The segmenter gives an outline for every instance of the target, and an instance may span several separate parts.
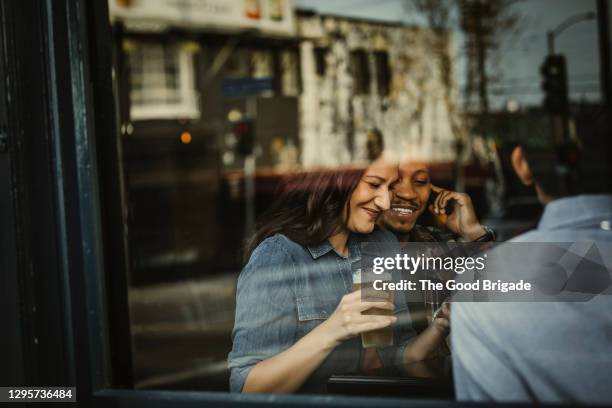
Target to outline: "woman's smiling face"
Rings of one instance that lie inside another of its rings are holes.
[[[431,191],[431,187],[429,171],[426,165],[422,163],[410,162],[412,163],[402,163],[399,167],[399,179],[395,186],[390,210],[385,212],[381,220],[385,227],[394,232],[400,234],[405,234],[410,232],[414,227],[419,216],[425,211]]]
[[[365,234],[372,232],[379,217],[382,213],[390,208],[391,196],[391,191],[398,178],[398,169],[397,164],[388,162],[383,159],[378,159],[371,164],[365,171],[353,193],[352,193],[347,206],[348,212],[348,218],[346,221],[346,226],[349,231]]]

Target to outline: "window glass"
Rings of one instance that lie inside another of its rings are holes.
[[[268,50],[254,50],[251,55],[251,69],[253,77],[271,77],[273,74],[273,59],[272,53]]]
[[[358,49],[358,50],[351,51],[351,68],[356,94],[360,94],[369,93],[370,79],[370,74],[369,59],[367,53],[363,50]]]
[[[194,80],[193,54],[187,45],[144,42],[140,42],[133,40],[125,40],[123,46],[125,51],[130,72],[130,97],[131,107],[130,116],[135,120],[165,117],[186,117],[195,118],[199,117],[199,111]]]
[[[390,73],[389,64],[388,53],[383,51],[379,51],[375,53],[376,74],[378,91],[381,96],[386,96],[389,94],[390,78]]]
[[[298,96],[300,87],[299,80],[299,75],[298,56],[297,52],[291,51],[283,51],[281,54],[281,65],[282,87],[282,94],[288,96]]]
[[[205,0],[108,0],[112,27],[121,146],[121,166],[125,180],[129,266],[129,299],[135,388],[240,391],[256,364],[284,351],[331,317],[343,296],[352,290],[353,248],[333,245],[339,235],[380,239],[372,230],[396,240],[441,241],[487,239],[490,230],[498,241],[506,241],[537,226],[547,196],[516,175],[513,156],[516,145],[525,145],[543,188],[556,198],[581,193],[602,194],[609,179],[609,117],[605,110],[595,1],[544,0],[506,1],[425,1]],[[452,347],[445,333],[432,352],[435,361],[413,371],[383,372],[389,355],[359,346],[357,336],[345,342],[301,384],[289,391],[354,393],[350,375],[395,378],[389,388],[371,388],[374,395],[453,398]],[[407,316],[394,334],[405,340],[432,329],[431,297],[394,301],[398,315]],[[430,208],[438,189],[467,195],[475,230],[452,228]],[[305,283],[299,272],[309,261],[329,272]],[[424,379],[428,391],[414,389],[401,393],[405,377]],[[568,19],[573,23],[547,41],[546,34]],[[350,376],[330,385],[324,373]],[[383,220],[388,214],[398,217],[397,225]],[[335,260],[322,268],[317,258]]]

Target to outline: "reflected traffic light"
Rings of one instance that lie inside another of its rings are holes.
[[[255,134],[254,123],[252,120],[244,119],[239,121],[238,121],[233,124],[233,132],[235,135],[237,140],[236,149],[239,154],[245,156],[251,155],[253,151],[255,139]]]
[[[540,69],[542,76],[542,89],[544,93],[544,97],[543,106],[545,110],[552,114],[564,114],[568,112],[568,84],[566,62],[564,55],[555,54],[547,56]]]

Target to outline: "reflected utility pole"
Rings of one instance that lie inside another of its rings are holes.
[[[543,88],[545,95],[544,108],[552,114],[551,119],[553,138],[558,145],[562,145],[568,141],[569,88],[565,58],[562,54],[556,54],[555,45],[555,39],[563,32],[570,27],[580,22],[596,19],[596,14],[593,12],[587,12],[569,17],[563,21],[554,29],[547,32],[548,54],[542,66],[541,70],[544,77]]]
[[[553,30],[547,32],[548,51],[549,55],[555,55],[555,38],[568,28],[582,21],[592,20],[596,18],[596,13],[592,12],[588,12],[582,14],[576,15],[568,18],[561,23]]]
[[[251,152],[244,159],[245,198],[245,237],[251,237],[255,231],[255,182],[256,160],[256,152],[254,148],[251,148]],[[247,117],[257,120],[257,103],[254,96],[247,97],[246,106],[246,111]],[[252,140],[251,143],[254,144],[254,129],[252,128],[250,136]]]
[[[570,133],[569,123],[570,119],[569,83],[565,55],[557,54],[555,48],[555,39],[568,28],[580,22],[595,19],[596,15],[593,11],[569,17],[563,21],[554,29],[547,32],[548,54],[540,69],[543,76],[542,88],[545,96],[543,105],[545,110],[550,114],[550,132],[556,148],[560,152],[565,152],[571,149],[576,140]],[[558,170],[563,175],[559,186],[560,190],[566,194],[572,194],[574,175],[571,168],[576,164],[569,160],[565,153],[560,153],[558,160]]]

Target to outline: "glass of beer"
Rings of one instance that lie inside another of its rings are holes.
[[[362,290],[361,302],[375,302],[388,301],[392,303],[394,298],[393,291],[374,290],[372,279],[367,279],[367,281],[362,281],[362,276],[360,266],[355,268],[354,263],[353,272],[353,291]],[[386,327],[361,333],[362,347],[366,348],[375,347],[385,347],[393,345],[393,326]],[[380,308],[371,308],[362,312],[365,315],[379,315],[392,316],[394,311]],[[375,276],[384,281],[392,281],[389,273]],[[370,278],[363,276],[363,279]]]

